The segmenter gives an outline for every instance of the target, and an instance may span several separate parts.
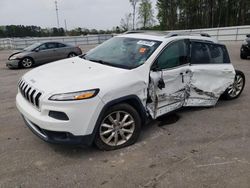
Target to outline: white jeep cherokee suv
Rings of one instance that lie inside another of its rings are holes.
[[[132,32],[114,37],[95,48],[91,50],[85,55],[63,60],[36,68],[23,76],[18,83],[18,93],[16,99],[17,106],[26,124],[37,136],[46,141],[52,143],[90,144],[94,143],[100,149],[109,150],[121,148],[135,143],[140,134],[141,126],[147,118],[153,119],[185,106],[214,106],[222,95],[226,99],[236,99],[241,93],[245,84],[245,77],[243,73],[235,70],[230,61],[226,47],[218,43],[208,36],[181,34],[140,32],[136,33]]]

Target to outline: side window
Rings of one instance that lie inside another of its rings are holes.
[[[55,43],[47,43],[47,48],[50,49],[57,48],[57,44]]]
[[[45,44],[43,44],[38,47],[38,48],[40,51],[45,50],[47,49],[47,45]]]
[[[210,64],[211,59],[210,61],[209,49],[208,44],[199,42],[194,42],[192,43],[191,56],[191,63],[194,64]]]
[[[226,63],[230,63],[230,61],[226,47],[222,45],[214,44],[210,44],[208,45],[209,47],[211,58],[211,62],[209,63],[219,64]]]
[[[188,40],[180,40],[172,43],[165,49],[164,50],[158,58],[157,61],[158,67],[162,69],[173,68],[188,63],[189,45],[189,44]]]
[[[217,44],[209,43],[196,42],[192,42],[191,59],[191,64],[217,64],[230,63],[230,60],[225,46]]]
[[[67,46],[61,43],[57,43],[58,48],[62,48]]]

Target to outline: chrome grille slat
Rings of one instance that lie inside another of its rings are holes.
[[[31,94],[30,97],[30,102],[33,103],[34,102],[34,98],[33,97],[36,91],[35,89],[34,89]]]
[[[34,88],[30,85],[25,82],[24,80],[20,80],[18,84],[19,90],[23,97],[34,106],[39,109],[40,105],[40,99],[42,95],[42,92],[41,92]]]

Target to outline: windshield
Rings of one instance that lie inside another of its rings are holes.
[[[25,48],[24,47],[24,51],[31,51],[35,49],[36,48],[42,44],[40,43],[35,43],[31,45]]]
[[[141,39],[130,38],[120,37],[115,37],[105,42],[101,45],[88,52],[84,57],[86,59],[91,61],[109,65],[124,68],[131,69],[139,66],[143,64],[151,55],[157,48],[160,44],[161,42],[157,41]]]

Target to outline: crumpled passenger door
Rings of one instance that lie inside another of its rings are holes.
[[[191,64],[190,68],[189,68],[191,72],[190,83],[188,83],[187,98],[186,98],[184,106],[214,106],[217,102],[219,98],[229,86],[233,83],[235,76],[235,72],[234,68],[230,62],[229,56],[225,46],[217,44],[200,42],[198,41],[192,41],[191,46]]]
[[[187,85],[190,81],[189,60],[189,56],[190,52],[189,47],[189,40],[182,39],[180,40],[174,41],[166,46],[153,65],[150,74],[150,82],[148,90],[148,97],[147,108],[150,114],[154,119],[169,112],[170,112],[182,107],[184,103],[187,96],[186,95]]]

